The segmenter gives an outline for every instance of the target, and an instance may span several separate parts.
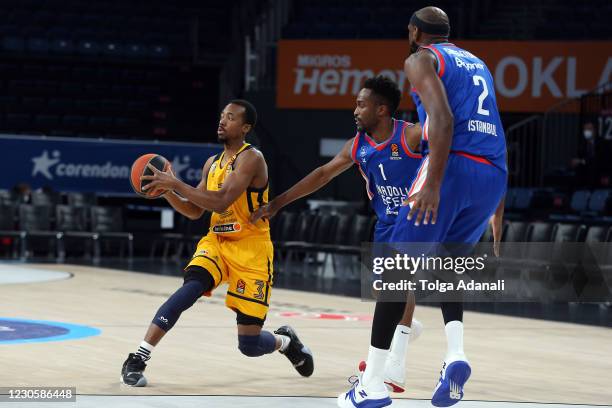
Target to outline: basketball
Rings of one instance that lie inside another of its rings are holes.
[[[156,189],[149,191],[141,189],[152,181],[149,180],[141,180],[141,176],[147,175],[145,176],[153,175],[153,173],[148,167],[149,163],[161,171],[166,171],[169,166],[169,162],[163,156],[151,153],[143,155],[136,159],[132,165],[130,175],[130,180],[133,190],[139,195],[145,198],[150,199],[160,198],[166,191],[161,189]]]

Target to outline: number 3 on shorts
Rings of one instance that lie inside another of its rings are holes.
[[[264,296],[263,289],[265,285],[265,282],[261,280],[255,280],[255,283],[257,287],[257,293],[256,293],[253,295],[255,299],[262,300],[264,299]]]

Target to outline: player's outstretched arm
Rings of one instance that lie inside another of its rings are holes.
[[[283,207],[298,199],[313,193],[324,186],[337,176],[352,166],[353,162],[351,156],[351,148],[354,138],[347,141],[340,152],[331,160],[327,163],[317,168],[286,191],[278,196],[268,204],[261,207],[251,215],[251,222],[255,222],[261,218],[271,218]]]
[[[428,174],[422,189],[406,201],[414,203],[407,219],[415,218],[415,225],[419,226],[422,220],[425,225],[429,223],[430,215],[432,224],[436,222],[440,191],[452,140],[454,120],[448,101],[445,88],[437,73],[435,57],[430,52],[422,51],[411,56],[406,60],[404,68],[406,75],[413,87],[415,87],[424,106],[428,117],[427,131],[428,135],[429,157]]]
[[[200,207],[180,196],[170,189],[163,196],[174,209],[186,217],[193,220],[199,219],[205,211],[205,208]],[[208,172],[213,162],[214,156],[212,156],[206,161],[202,171],[202,179],[195,189],[206,190],[206,183]]]

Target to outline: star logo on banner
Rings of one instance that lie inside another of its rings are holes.
[[[31,159],[34,164],[31,176],[33,177],[40,173],[41,174],[48,179],[52,180],[53,176],[50,171],[51,167],[59,162],[60,162],[60,152],[56,150],[51,153],[53,157],[49,157],[49,154],[47,150],[44,150],[42,154],[38,157],[34,157]]]
[[[190,165],[190,160],[189,156],[183,156],[182,160],[182,162],[180,157],[179,156],[175,156],[172,161],[172,169],[174,173],[176,176],[180,176],[180,174],[183,170],[187,169]]]

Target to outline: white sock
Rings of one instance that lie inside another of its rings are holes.
[[[362,377],[362,385],[370,391],[377,392],[386,390],[383,380],[385,364],[389,351],[387,350],[377,348],[370,346],[366,365],[366,369]]]
[[[288,336],[284,335],[275,335],[276,337],[277,338],[281,340],[281,344],[279,350],[280,352],[284,352],[289,345],[291,341],[291,340]]]
[[[463,336],[464,338],[464,327],[463,322],[459,321],[452,321],[446,324],[445,329],[447,340],[447,354],[445,360],[448,363],[456,360],[465,358]]]
[[[145,341],[142,341],[136,353],[139,356],[145,361],[149,360],[151,358],[151,354],[155,347]]]
[[[407,350],[410,338],[411,328],[407,326],[403,325],[398,325],[395,330],[390,351],[389,354],[389,358],[392,359],[400,364],[404,364],[405,365]]]

